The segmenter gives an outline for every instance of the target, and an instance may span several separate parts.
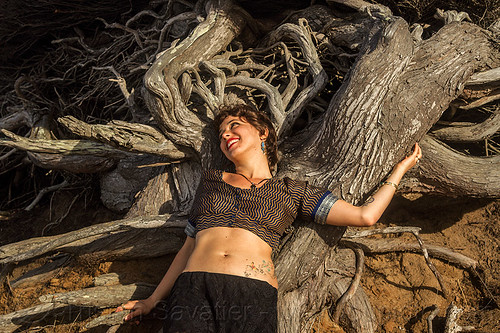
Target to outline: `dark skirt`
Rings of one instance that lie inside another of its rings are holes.
[[[273,333],[277,332],[277,289],[264,281],[232,275],[206,272],[184,272],[179,276],[174,285],[169,296],[163,305],[165,318],[163,332],[167,333],[180,332],[195,333],[214,332],[246,332]]]

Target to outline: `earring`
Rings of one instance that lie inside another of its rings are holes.
[[[265,144],[263,140],[261,143],[261,149],[263,154],[265,154]]]

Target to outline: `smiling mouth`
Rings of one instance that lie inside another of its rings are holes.
[[[231,139],[229,139],[226,144],[227,149],[229,150],[233,145],[239,141],[239,139],[235,138]]]

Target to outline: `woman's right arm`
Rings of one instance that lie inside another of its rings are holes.
[[[132,310],[123,320],[128,321],[135,317],[148,314],[156,305],[160,301],[168,296],[177,278],[182,272],[186,266],[187,262],[193,251],[195,246],[195,238],[187,236],[184,244],[175,257],[165,275],[151,296],[146,299],[138,301],[131,301],[119,307],[125,310]]]

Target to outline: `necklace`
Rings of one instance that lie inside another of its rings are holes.
[[[260,181],[261,182],[255,183],[253,182],[248,178],[244,175],[239,173],[235,173],[243,177],[249,182],[251,183],[250,189],[254,189],[263,182],[267,180],[269,180],[272,178],[265,178]]]

